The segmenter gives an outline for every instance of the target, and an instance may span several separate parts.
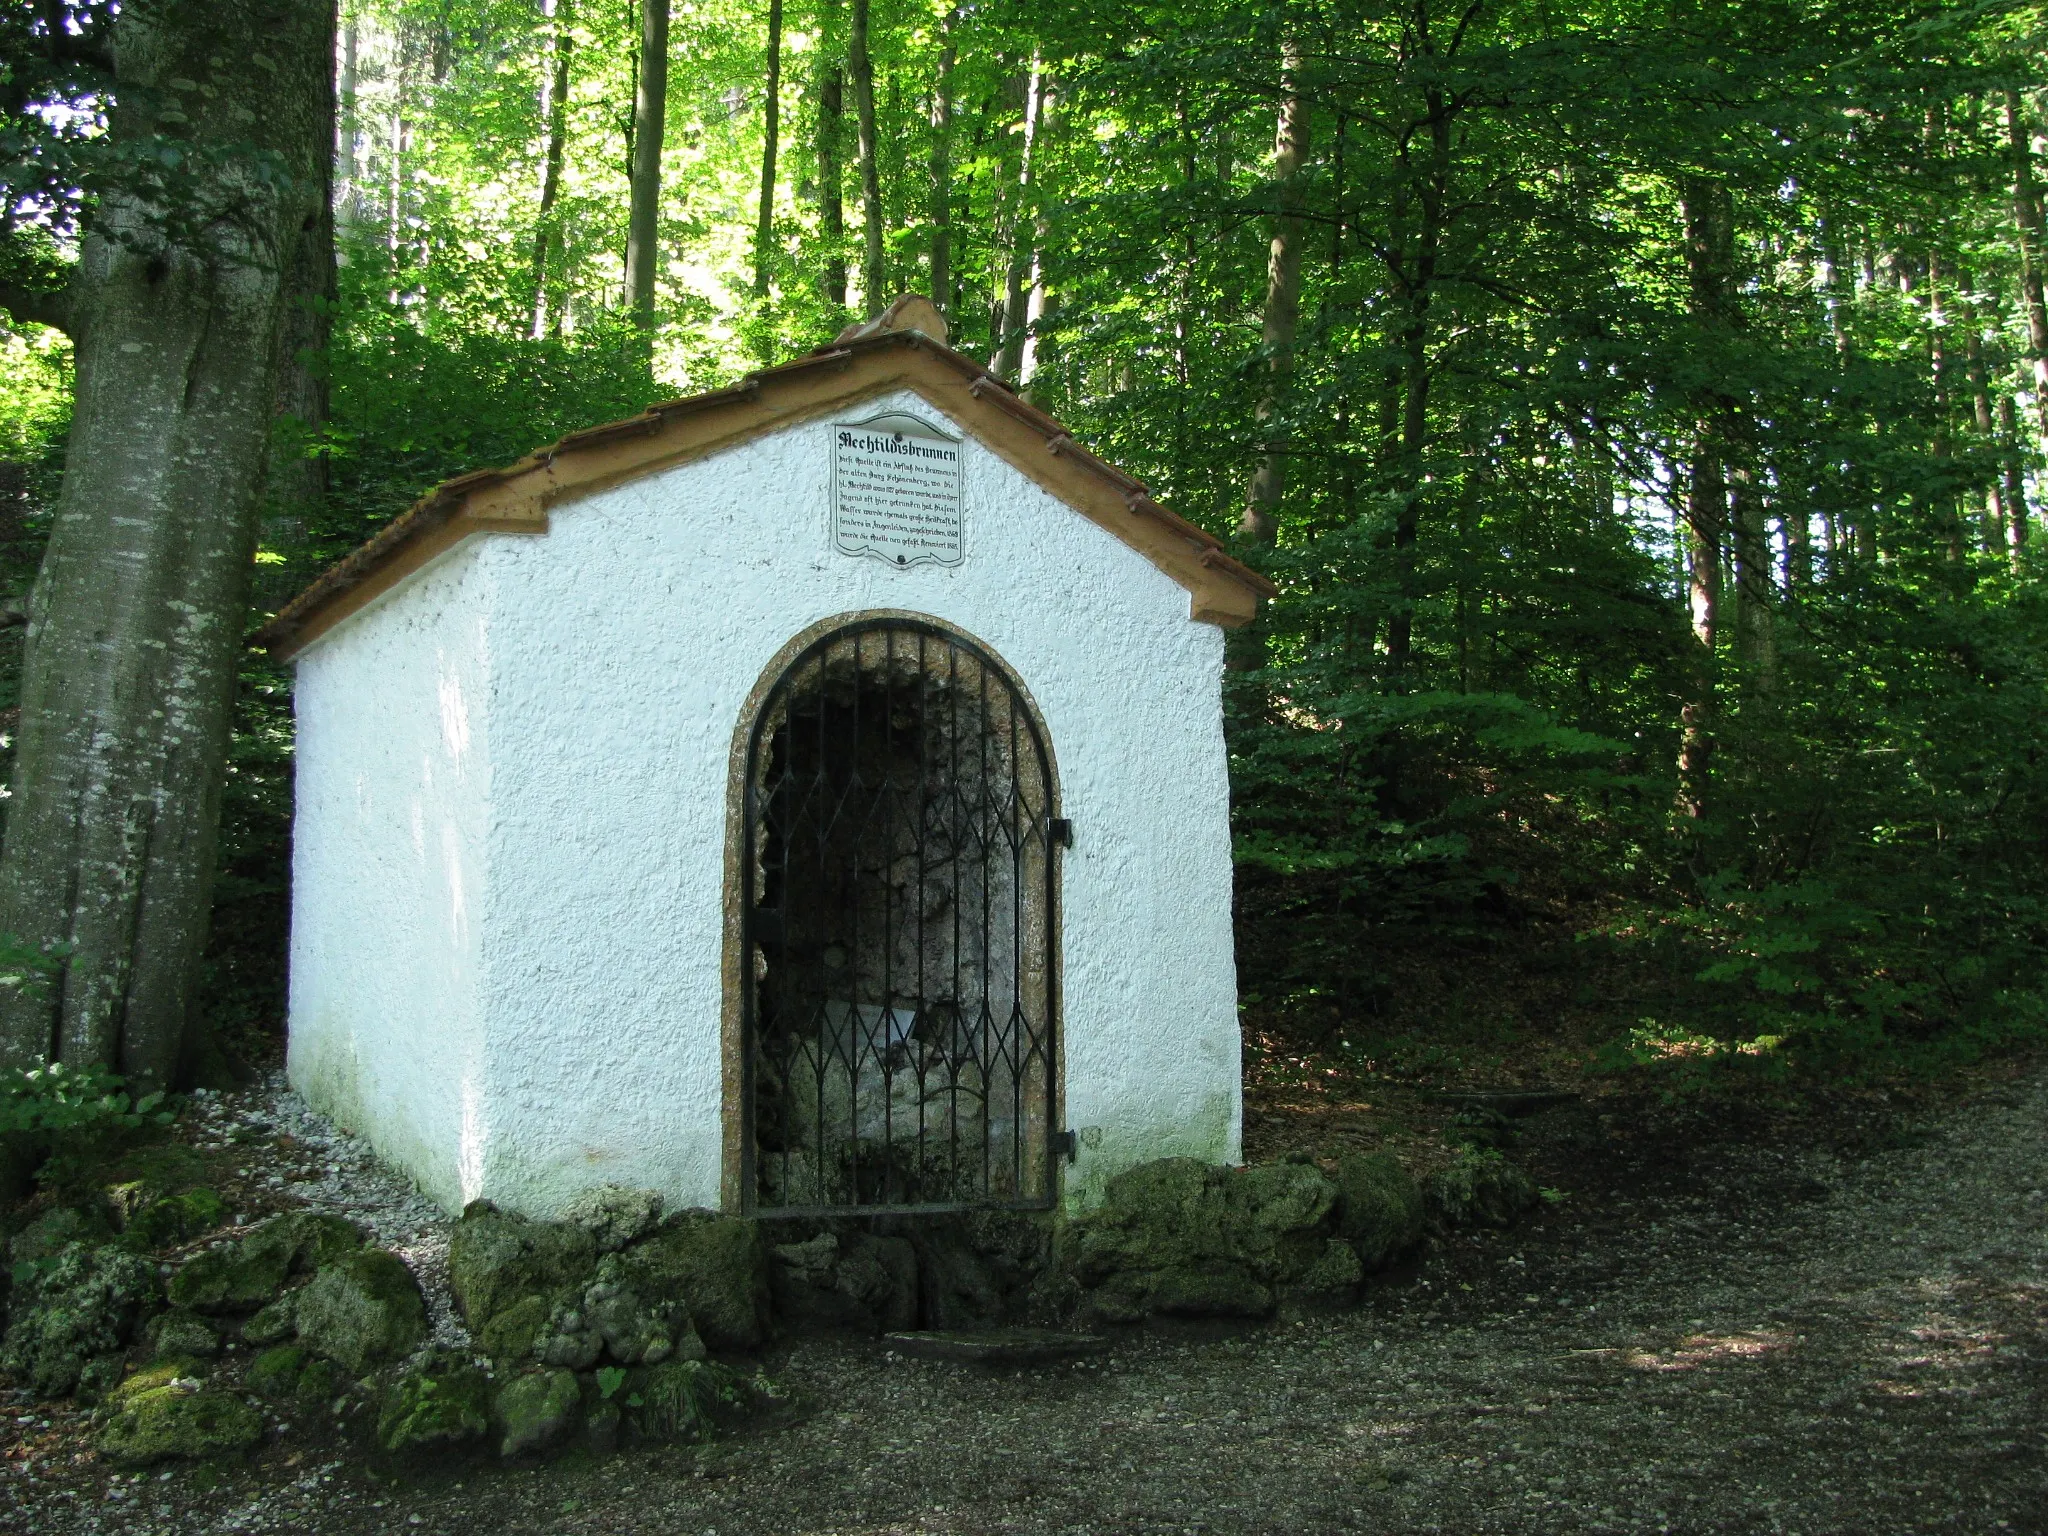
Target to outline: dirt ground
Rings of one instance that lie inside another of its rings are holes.
[[[861,1341],[801,1341],[767,1362],[799,1406],[793,1422],[697,1450],[666,1448],[510,1470],[486,1462],[395,1476],[286,1429],[246,1468],[115,1476],[74,1451],[64,1423],[22,1402],[8,1412],[0,1529],[35,1536],[96,1532],[589,1533],[810,1536],[926,1532],[1616,1532],[1737,1533],[2048,1532],[2048,1072],[2038,1067],[1951,1105],[1923,1125],[1879,1115],[1874,1133],[1716,1125],[1714,1113],[1618,1119],[1572,1105],[1527,1120],[1517,1153],[1560,1198],[1520,1228],[1440,1244],[1410,1273],[1379,1283],[1356,1312],[1246,1331],[1122,1336],[1097,1360],[1017,1372],[907,1359]]]

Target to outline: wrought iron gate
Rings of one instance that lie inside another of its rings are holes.
[[[1053,1198],[1056,834],[1049,753],[1035,721],[1004,669],[978,645],[931,623],[892,618],[851,623],[805,648],[770,689],[747,744],[742,862],[745,1153],[742,1176],[749,1207],[761,1213],[1047,1206]]]

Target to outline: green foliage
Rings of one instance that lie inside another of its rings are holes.
[[[1480,1072],[1527,1034],[1564,1028],[1537,998],[1563,997],[1603,1064],[1677,1088],[1947,1060],[2040,1033],[2048,925],[2048,575],[2040,549],[2042,403],[2033,396],[2025,280],[2043,261],[2015,225],[2008,89],[2027,128],[2043,116],[2040,17],[2028,10],[1783,0],[1733,9],[1326,4],[941,7],[876,0],[873,27],[886,297],[931,288],[943,226],[951,276],[938,299],[960,350],[1015,373],[1010,291],[1042,276],[1029,396],[1279,584],[1255,632],[1232,637],[1226,688],[1240,965],[1252,1034],[1279,1064],[1315,1045],[1396,1076]],[[763,144],[763,7],[713,0],[675,14],[654,337],[620,315],[635,9],[621,0],[576,4],[559,201],[539,209],[553,22],[515,0],[354,0],[336,209],[340,266],[325,425],[279,441],[327,462],[327,505],[262,557],[277,596],[379,529],[436,483],[826,341],[860,310],[861,199],[850,87],[833,137],[823,85],[845,50],[843,5],[791,0],[765,295],[754,292],[752,235]],[[292,738],[288,678],[256,662],[245,669],[224,806],[207,1012],[246,1055],[282,1017]],[[32,569],[71,385],[64,343],[28,328],[0,336],[0,458],[28,465],[18,537],[0,527],[13,587]],[[14,122],[21,174],[48,203],[1,252],[0,279],[43,290],[60,277],[84,131],[36,123]],[[1264,313],[1277,214],[1299,213],[1300,324],[1277,384]],[[83,100],[93,60],[2,23],[11,77]],[[1309,157],[1295,185],[1272,180],[1283,38],[1296,46]],[[1260,455],[1285,471],[1271,543],[1235,534]],[[1720,591],[1714,644],[1695,639],[1689,575]],[[1026,84],[1034,68],[1053,86],[1026,161]],[[950,133],[933,110],[943,49],[952,51]],[[1694,503],[1716,505],[1713,548],[1690,549]],[[39,957],[0,954],[0,983],[32,981]],[[1688,733],[1708,765],[1682,788],[1677,765]],[[67,0],[88,43],[109,10]],[[1726,207],[1725,251],[1703,235],[1706,208]]]
[[[97,1069],[79,1069],[58,1063],[0,1074],[0,1134],[21,1133],[33,1136],[163,1126],[172,1123],[175,1114],[163,1107],[164,1095],[155,1092],[132,1100],[120,1076]]]

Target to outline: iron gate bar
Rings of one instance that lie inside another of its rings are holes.
[[[1057,852],[1067,823],[1056,817],[1050,755],[1038,725],[1001,662],[975,642],[924,620],[878,619],[849,623],[806,646],[773,683],[749,736],[743,791],[742,898],[742,1196],[747,1209],[763,1216],[1050,1206],[1056,1191]],[[899,912],[905,864],[914,870],[911,912]],[[936,956],[930,919],[942,907],[945,921]],[[798,1093],[807,1088],[809,1128],[799,1125]],[[935,1079],[944,1106],[936,1126],[931,1113]],[[879,1120],[865,1106],[879,1088]]]

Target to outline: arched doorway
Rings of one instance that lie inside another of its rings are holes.
[[[1045,1206],[1054,1200],[1051,1130],[1055,1081],[1057,830],[1051,757],[1041,727],[1009,671],[979,643],[928,620],[900,616],[851,621],[804,647],[769,688],[748,738],[741,819],[743,1200],[766,1213]]]

